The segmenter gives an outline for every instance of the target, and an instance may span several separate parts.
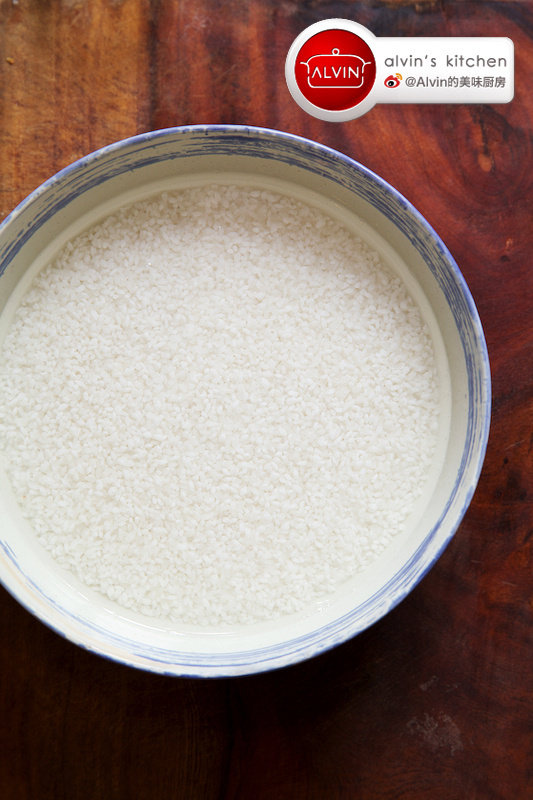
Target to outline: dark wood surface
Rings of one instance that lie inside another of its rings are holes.
[[[454,539],[432,571],[398,608],[367,632],[324,656],[280,672],[232,680],[202,681],[166,678],[135,671],[86,653],[46,628],[0,590],[0,797],[4,800],[86,800],[177,798],[329,799],[522,800],[533,797],[532,343],[533,161],[533,6],[528,0],[472,2],[390,0],[361,2],[194,0],[0,0],[0,217],[42,181],[79,156],[115,140],[147,130],[188,123],[244,123],[279,128],[314,138],[358,159],[401,190],[432,223],[454,254],[471,288],[485,328],[493,372],[493,421],[485,465],[474,500]],[[509,106],[379,106],[359,120],[336,125],[311,119],[292,102],[283,79],[284,60],[291,41],[307,25],[329,16],[355,19],[380,36],[510,36],[516,49],[516,95]]]

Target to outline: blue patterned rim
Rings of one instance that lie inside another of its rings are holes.
[[[469,505],[481,471],[489,432],[491,395],[489,361],[481,323],[468,287],[454,259],[430,225],[402,195],[378,176],[346,155],[307,139],[271,129],[233,125],[206,125],[177,127],[146,133],[109,145],[74,162],[46,181],[16,207],[0,226],[0,278],[12,260],[35,232],[59,211],[85,192],[103,182],[132,170],[166,161],[208,154],[250,156],[254,158],[269,159],[308,170],[353,192],[367,201],[391,221],[409,240],[428,266],[447,299],[461,339],[468,377],[468,422],[462,457],[454,487],[437,522],[411,557],[390,580],[363,603],[334,621],[311,632],[267,647],[221,653],[194,653],[150,646],[118,636],[77,616],[50,597],[24,572],[8,543],[0,539],[3,556],[24,577],[26,592],[4,580],[4,585],[22,605],[61,635],[98,654],[129,665],[167,674],[197,677],[212,677],[254,673],[282,667],[307,659],[340,644],[373,624],[401,601],[432,567],[454,534]],[[49,613],[33,608],[32,599],[36,595],[44,601]]]

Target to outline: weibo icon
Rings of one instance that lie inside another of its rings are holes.
[[[400,73],[396,73],[396,74],[388,76],[384,81],[384,85],[389,88],[397,88],[402,80],[402,76]]]

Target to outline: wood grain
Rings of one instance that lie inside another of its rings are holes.
[[[160,677],[131,670],[84,652],[45,628],[3,591],[0,597],[0,796],[9,800],[86,800],[176,798],[425,800],[524,800],[533,796],[532,547],[532,395],[533,107],[533,10],[529,2],[394,1],[344,2],[179,0],[0,0],[0,216],[4,216],[38,184],[77,157],[110,142],[145,130],[190,123],[244,123],[279,128],[313,138],[351,155],[387,179],[415,204],[448,244],[472,290],[487,335],[493,377],[493,420],[486,461],[475,498],[456,536],[436,566],[408,598],[386,618],[354,640],[314,660],[283,671],[248,678],[204,682]],[[509,36],[515,42],[517,87],[514,102],[504,106],[380,106],[359,120],[334,126],[309,117],[293,103],[283,81],[284,60],[290,43],[305,26],[327,17],[352,17],[380,36]]]

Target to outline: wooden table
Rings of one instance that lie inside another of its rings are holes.
[[[76,158],[110,142],[142,131],[189,123],[244,123],[278,128],[308,136],[351,155],[392,183],[418,207],[452,250],[474,295],[486,333],[493,372],[493,421],[485,465],[474,500],[456,536],[434,568],[406,600],[372,629],[326,655],[283,671],[240,679],[204,681],[165,678],[135,671],[88,654],[45,628],[2,590],[0,598],[0,796],[6,800],[90,800],[171,798],[312,799],[524,800],[533,797],[533,608],[531,470],[533,179],[533,7],[528,1],[480,2],[443,0],[343,2],[178,0],[0,0],[0,213],[2,217],[43,180]],[[380,36],[510,36],[515,43],[517,88],[509,106],[379,106],[359,120],[341,124],[324,123],[307,116],[291,99],[283,78],[285,55],[296,34],[317,20],[335,16],[355,19]]]

